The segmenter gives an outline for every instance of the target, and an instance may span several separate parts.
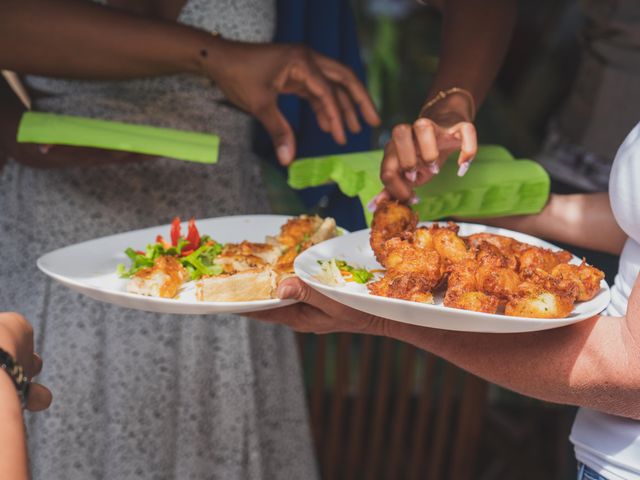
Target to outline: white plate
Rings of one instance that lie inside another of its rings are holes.
[[[38,259],[37,265],[46,274],[72,289],[98,300],[129,308],[162,313],[185,314],[238,313],[276,308],[292,304],[293,300],[272,299],[242,302],[204,302],[195,300],[195,285],[191,282],[185,286],[176,299],[169,299],[150,297],[125,292],[126,280],[119,277],[116,273],[117,264],[123,263],[128,266],[130,261],[124,252],[127,248],[144,249],[148,243],[153,243],[158,233],[169,239],[170,224],[139,230],[115,235],[76,244],[47,253]],[[245,240],[256,242],[264,242],[265,236],[278,234],[281,226],[291,217],[278,215],[246,215],[195,220],[200,234],[207,234],[220,243],[236,243]],[[182,226],[182,231],[186,232],[186,221]]]
[[[543,330],[564,326],[595,316],[606,308],[610,300],[610,294],[608,284],[603,280],[598,294],[590,301],[577,303],[570,317],[559,319],[539,319],[520,317],[513,317],[497,314],[489,314],[445,307],[437,296],[433,305],[371,295],[365,285],[350,282],[341,286],[329,286],[318,281],[315,277],[320,271],[319,260],[328,260],[333,258],[345,260],[351,265],[369,269],[381,269],[369,245],[370,230],[362,230],[354,233],[326,241],[307,250],[297,257],[294,265],[296,274],[307,284],[329,297],[343,304],[358,310],[397,321],[422,326],[450,330],[474,332],[509,333]],[[535,237],[505,229],[473,224],[459,223],[461,236],[484,232],[508,236],[532,245],[558,250],[559,248]],[[575,256],[571,263],[580,263],[580,259]]]

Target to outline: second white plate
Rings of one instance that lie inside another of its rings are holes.
[[[302,253],[295,261],[295,272],[305,282],[318,291],[343,304],[361,311],[397,321],[422,326],[441,329],[474,332],[501,333],[512,333],[542,330],[560,327],[591,318],[604,310],[610,302],[610,294],[608,284],[603,280],[598,294],[591,301],[576,303],[574,310],[569,317],[556,319],[539,319],[483,313],[445,307],[438,298],[433,305],[371,295],[365,285],[350,282],[342,286],[329,286],[318,281],[315,277],[320,271],[319,260],[339,259],[347,261],[351,265],[372,270],[381,268],[374,256],[369,244],[370,230],[364,230],[330,240],[317,245]],[[484,232],[508,236],[533,245],[558,250],[559,248],[538,238],[505,229],[473,224],[459,223],[461,236]],[[572,263],[580,263],[580,259],[574,257]]]
[[[242,302],[209,302],[197,301],[195,297],[195,286],[192,282],[186,285],[176,299],[168,299],[138,295],[126,292],[127,280],[119,277],[116,273],[118,263],[131,264],[124,252],[127,248],[144,249],[148,243],[153,243],[158,233],[169,239],[170,225],[167,224],[101,238],[65,247],[46,254],[38,259],[37,265],[44,273],[72,289],[101,301],[129,308],[161,313],[184,314],[239,313],[276,308],[295,303],[291,300],[272,299]],[[253,242],[264,242],[265,236],[278,234],[280,227],[291,217],[278,215],[246,215],[195,220],[201,234],[207,234],[220,243],[236,243],[246,240]],[[186,223],[182,224],[182,231],[186,232]]]

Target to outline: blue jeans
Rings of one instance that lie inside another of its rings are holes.
[[[577,480],[607,480],[607,479],[590,468],[584,464],[579,462],[578,467]]]

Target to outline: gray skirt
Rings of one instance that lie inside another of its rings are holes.
[[[232,214],[263,213],[268,209],[257,160],[241,142],[222,144],[219,165],[210,166],[165,159],[120,165],[52,170],[32,169],[10,161],[0,175],[0,310],[20,311],[34,324],[37,349],[46,361],[40,380],[51,388],[55,398],[49,411],[27,416],[33,479],[311,479],[316,477],[299,363],[293,335],[287,329],[232,315],[200,316],[160,315],[114,307],[75,293],[45,277],[36,267],[36,259],[47,251],[92,238],[170,222],[173,216],[204,218]]]

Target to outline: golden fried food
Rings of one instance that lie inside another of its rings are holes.
[[[478,290],[492,296],[496,297],[503,303],[507,301],[517,294],[519,286],[522,282],[517,273],[512,269],[504,267],[494,267],[490,265],[481,265],[476,272],[475,276]]]
[[[495,245],[488,242],[482,241],[475,247],[475,258],[479,263],[481,265],[485,265],[500,268],[509,268],[516,271],[518,270],[518,261],[516,255],[512,253],[504,253],[497,247]]]
[[[388,201],[379,204],[374,214],[371,231],[370,240],[371,247],[378,261],[383,265],[385,256],[384,244],[392,238],[399,236],[404,232],[413,232],[416,228],[418,217],[409,207],[396,201]]]
[[[290,219],[282,226],[280,234],[276,237],[268,237],[267,241],[270,241],[277,246],[280,255],[270,263],[275,263],[274,270],[279,274],[293,274],[293,263],[298,254],[316,244],[334,237],[338,235],[336,223],[334,219],[330,217],[323,219],[317,216],[312,216],[303,215]],[[260,254],[256,253],[254,254],[260,256]]]
[[[558,280],[559,285],[566,285],[565,289],[575,285],[576,296],[575,300],[580,301],[587,301],[592,299],[599,292],[601,282],[604,278],[604,273],[600,270],[587,264],[584,260],[581,265],[565,264],[560,264],[553,268],[551,275]]]
[[[431,291],[433,287],[429,281],[424,276],[411,274],[399,274],[397,275],[386,275],[381,279],[368,285],[369,292],[374,295],[401,299],[423,303],[433,303],[433,295]]]
[[[430,228],[433,243],[433,247],[443,259],[449,264],[455,264],[473,258],[473,254],[468,248],[464,241],[457,234],[457,225],[454,230],[451,226],[443,228],[436,224]]]
[[[430,279],[430,283],[432,283],[432,288],[439,284],[442,278],[441,260],[440,256],[436,250],[425,248],[421,248],[414,240],[413,236],[407,239],[396,237],[391,239],[385,243],[384,250],[386,251],[384,265],[389,273],[393,275],[403,273],[412,273],[425,276]]]
[[[572,255],[568,252],[564,250],[554,252],[545,248],[529,246],[529,247],[520,252],[518,257],[521,272],[527,269],[541,269],[550,273],[557,264],[567,263],[572,259]]]
[[[498,298],[478,291],[473,291],[469,292],[465,292],[458,295],[452,295],[448,294],[445,296],[444,305],[448,307],[474,311],[493,314],[497,313],[499,302]]]
[[[290,219],[282,226],[280,234],[276,237],[278,242],[285,247],[295,247],[301,243],[308,240],[320,227],[323,221],[319,216],[313,216],[301,215],[301,216]]]
[[[525,282],[519,288],[518,295],[510,300],[505,307],[505,314],[509,316],[518,316],[532,318],[565,318],[572,312],[574,305],[574,301],[572,295],[564,295],[560,293],[551,291],[539,285],[533,283]]]
[[[512,238],[500,235],[487,233],[479,233],[470,235],[464,238],[468,245],[473,248],[477,248],[481,243],[485,242],[496,246],[504,255],[509,255],[518,253],[529,246]]]
[[[462,237],[458,236],[458,226],[450,222],[444,227],[437,224],[427,227],[416,228],[416,218],[409,208],[394,202],[382,204],[375,216],[370,241],[377,258],[386,269],[385,277],[368,285],[371,294],[422,302],[433,302],[432,291],[446,284],[444,306],[494,314],[503,306],[507,315],[540,318],[560,318],[568,316],[572,312],[575,301],[589,300],[597,294],[604,274],[599,270],[584,263],[580,266],[567,264],[573,257],[568,251],[555,251],[530,245],[505,236],[483,233]]]
[[[476,271],[478,270],[479,266],[477,261],[471,259],[456,264],[452,266],[448,278],[446,295],[450,295],[454,297],[458,296],[463,293],[477,291],[478,287],[476,277]]]

